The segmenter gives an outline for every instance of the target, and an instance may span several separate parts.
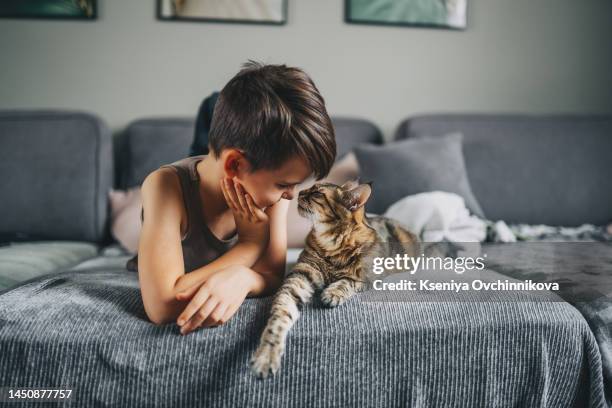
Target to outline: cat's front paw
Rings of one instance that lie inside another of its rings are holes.
[[[283,352],[282,348],[278,346],[274,347],[267,343],[264,343],[259,346],[250,360],[251,368],[255,375],[260,378],[266,378],[269,374],[273,375],[279,370],[281,359]]]
[[[343,303],[347,299],[344,293],[336,288],[332,287],[329,287],[323,291],[320,298],[323,304],[329,307],[334,307],[338,306]]]

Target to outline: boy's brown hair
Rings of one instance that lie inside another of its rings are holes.
[[[336,156],[336,144],[334,130],[323,99],[310,77],[301,69],[284,65],[267,65],[249,60],[242,68],[225,86],[220,93],[214,109],[209,136],[209,150],[218,158],[223,148],[235,148],[242,151],[251,165],[253,171],[260,169],[277,169],[288,159],[295,155],[302,157],[313,171],[317,180],[324,178],[330,171]]]

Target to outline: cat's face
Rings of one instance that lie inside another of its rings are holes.
[[[330,183],[323,182],[314,184],[313,186],[300,192],[298,196],[298,213],[302,216],[310,219],[314,222],[333,223],[353,220],[356,213],[365,211],[363,207],[367,201],[371,193],[371,183],[360,184],[352,180],[340,186]]]

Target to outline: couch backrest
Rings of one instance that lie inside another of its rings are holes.
[[[112,139],[110,131],[100,119],[91,114],[79,112],[29,110],[25,111],[0,111],[0,176],[2,183],[0,202],[0,233],[4,240],[39,239],[53,239],[99,242],[107,238],[108,192],[112,185],[113,175]]]
[[[545,115],[475,114],[433,114],[413,117],[402,122],[398,128],[395,138],[399,139],[427,135],[435,137],[451,132],[460,131],[464,136],[463,150],[471,186],[488,219],[519,223],[575,226],[584,223],[602,224],[612,221],[612,116]]]
[[[169,163],[188,156],[190,146],[193,140],[195,119],[189,118],[152,118],[134,121],[119,138],[117,151],[118,173],[118,187],[124,189],[140,185],[149,173],[153,171],[163,164]],[[368,120],[339,117],[333,117],[332,121],[334,126],[337,144],[337,159],[341,158],[356,145],[362,143],[370,143],[379,144],[383,143],[383,138],[379,129]]]
[[[118,188],[125,189],[140,185],[148,174],[163,164],[170,163],[188,156],[190,146],[193,140],[195,120],[191,118],[148,118],[134,121],[128,125],[125,131],[121,133],[117,139],[116,155],[118,178]]]

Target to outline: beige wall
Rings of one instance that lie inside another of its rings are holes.
[[[204,23],[177,23],[156,21],[154,0],[99,0],[99,19],[95,22],[0,20],[0,108],[77,108],[97,113],[117,131],[135,118],[153,115],[194,115],[202,98],[225,83],[247,58],[300,66],[310,73],[326,99],[330,114],[360,116],[373,120],[389,138],[400,120],[409,115],[428,112],[475,111],[551,113],[557,112],[612,113],[612,3],[608,0],[468,0],[468,29],[463,32],[432,29],[354,25],[343,23],[343,0],[289,0],[289,20],[286,26],[268,26]]]

